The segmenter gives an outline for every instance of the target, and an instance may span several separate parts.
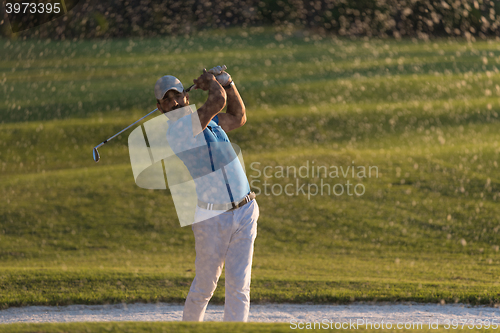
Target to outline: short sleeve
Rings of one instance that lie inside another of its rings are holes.
[[[218,125],[219,125],[218,113],[212,120]]]

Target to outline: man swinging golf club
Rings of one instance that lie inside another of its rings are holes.
[[[195,223],[191,225],[195,239],[196,258],[195,262],[196,274],[186,300],[183,315],[183,321],[203,321],[207,305],[212,296],[225,263],[225,300],[224,321],[247,321],[249,312],[251,271],[254,243],[257,232],[257,220],[259,216],[259,209],[254,194],[250,189],[245,173],[230,143],[226,133],[244,125],[246,121],[245,107],[241,97],[225,66],[217,66],[208,71],[203,70],[203,74],[194,80],[195,88],[208,92],[208,99],[194,114],[189,107],[189,96],[178,79],[172,76],[164,76],[156,82],[155,91],[158,109],[168,117],[167,139],[173,151],[183,161],[195,183],[198,200],[195,216]],[[221,114],[221,110],[227,105],[226,112]]]

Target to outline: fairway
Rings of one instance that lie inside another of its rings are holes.
[[[248,180],[257,195],[260,211],[252,275],[251,302],[324,303],[347,303],[357,301],[402,301],[460,303],[495,305],[500,303],[500,195],[500,73],[500,42],[493,39],[471,43],[464,40],[440,39],[430,41],[370,39],[345,39],[280,33],[271,29],[235,30],[205,32],[195,37],[71,41],[1,40],[0,88],[0,201],[0,308],[29,305],[102,304],[129,302],[183,302],[194,275],[194,239],[191,227],[180,228],[169,190],[144,190],[135,185],[129,159],[126,132],[99,150],[102,159],[97,165],[92,159],[92,148],[157,107],[152,88],[158,77],[172,73],[189,86],[203,69],[225,63],[247,106],[247,123],[227,136],[242,149]],[[221,304],[224,300],[224,274],[211,302]],[[207,94],[197,90],[190,93],[190,101],[201,107]],[[11,332],[44,331],[50,326],[16,326]],[[290,327],[262,325],[262,331],[288,331]],[[166,326],[165,331],[196,331],[188,326]],[[133,324],[128,331],[139,332],[145,324]],[[109,329],[99,324],[101,331],[127,331],[114,327]],[[279,170],[295,169],[298,173],[278,174]],[[363,166],[367,176],[358,176]]]

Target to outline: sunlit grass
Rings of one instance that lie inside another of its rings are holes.
[[[229,332],[256,332],[271,333],[290,332],[292,328],[297,329],[297,326],[289,323],[217,323],[213,322],[203,323],[167,322],[104,322],[100,323],[58,323],[30,324],[16,324],[0,325],[0,330],[7,330],[13,333],[37,332],[41,333],[66,332],[82,333],[93,332],[110,332],[129,333],[152,332],[173,332],[186,333],[203,331],[208,333]],[[364,329],[360,326],[359,328],[366,332],[435,332],[436,328],[430,328],[427,322],[421,328],[407,329]],[[460,324],[457,329],[450,329],[450,331],[457,332],[470,332],[466,324],[463,329]],[[477,332],[490,332],[496,330],[491,328],[489,329],[482,328],[473,330]],[[326,328],[323,324],[320,331],[329,332],[340,330]],[[304,320],[303,328],[307,327]],[[441,332],[446,329],[440,327]],[[320,324],[316,324],[317,330]]]
[[[169,191],[147,191],[134,185],[125,133],[101,149],[101,160],[98,165],[91,159],[91,148],[156,107],[151,87],[160,75],[176,74],[188,85],[203,67],[226,63],[247,105],[248,123],[228,136],[242,148],[248,177],[258,195],[261,214],[254,261],[252,296],[254,302],[345,302],[364,300],[439,302],[499,303],[499,221],[500,77],[496,68],[500,60],[500,43],[492,41],[474,43],[440,40],[426,42],[379,40],[306,39],[294,35],[280,40],[269,30],[244,37],[232,30],[227,39],[214,35],[191,38],[70,42],[0,41],[8,55],[0,64],[0,89],[6,97],[0,103],[0,262],[0,305],[55,304],[154,301],[183,302],[194,274],[194,239],[190,228],[180,228]],[[285,177],[257,175],[266,166],[302,167],[306,164],[320,166],[377,166],[379,177]],[[365,186],[364,195],[265,195],[264,181],[279,188],[291,183],[308,187],[349,182]],[[190,100],[200,106],[205,94],[194,90]],[[213,302],[223,302],[223,288],[217,289]],[[199,49],[209,41],[214,47]]]

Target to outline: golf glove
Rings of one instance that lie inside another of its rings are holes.
[[[210,73],[214,75],[215,76],[219,75],[227,69],[228,68],[224,65],[220,66],[216,66],[207,71]]]
[[[224,71],[228,68],[224,65],[220,66],[216,66],[207,71],[214,75],[219,83],[223,86],[223,87],[228,85],[232,80],[231,79],[231,75]]]

